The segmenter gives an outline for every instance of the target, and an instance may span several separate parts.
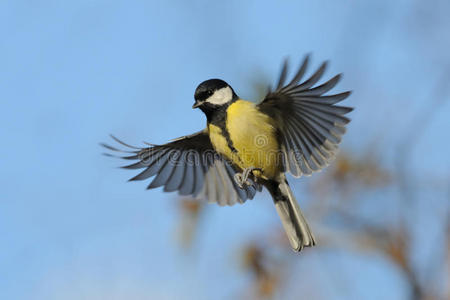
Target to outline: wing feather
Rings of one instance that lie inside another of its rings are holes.
[[[284,92],[292,87],[297,85],[297,82],[301,80],[305,73],[309,63],[309,55],[307,55],[303,61],[299,69],[289,84],[285,87],[281,89],[281,92]],[[287,59],[285,62],[287,63]]]
[[[275,92],[270,91],[258,106],[260,110],[277,119],[279,137],[283,154],[283,162],[285,170],[290,172],[294,176],[309,175],[327,166],[335,158],[337,147],[346,131],[345,127],[351,120],[344,115],[354,110],[350,107],[335,105],[348,97],[351,92],[345,92],[327,95],[337,84],[341,80],[342,74],[336,75],[322,84],[316,85],[322,77],[329,62],[324,62],[311,76],[302,82],[300,82],[306,72],[310,56],[306,56],[301,64],[299,69],[287,86],[282,86],[287,76],[288,65],[285,61]]]
[[[173,166],[171,162],[171,159],[169,157],[162,165],[158,171],[156,175],[146,189],[150,189],[162,186],[166,184],[171,175],[173,170]]]
[[[328,62],[324,62],[314,74],[307,80],[301,84],[297,86],[288,92],[293,92],[305,90],[309,88],[318,82],[320,78],[321,78],[327,67]]]
[[[204,177],[203,165],[201,163],[200,157],[198,153],[196,152],[191,152],[190,155],[192,156],[193,160],[195,174],[194,179],[195,177],[195,182],[193,196],[197,197],[203,187]]]
[[[162,154],[158,156],[159,157],[153,160],[152,160],[146,169],[134,177],[130,179],[130,181],[143,180],[153,176],[158,173],[161,168],[163,163],[167,158],[169,154],[169,149],[166,149],[166,150],[162,152]],[[143,162],[142,162],[142,164],[147,164]]]
[[[277,87],[276,89],[280,89],[284,84],[286,78],[288,66],[288,63],[286,59],[283,64],[282,70],[280,75],[279,78],[278,82]]]
[[[181,195],[190,195],[223,205],[232,205],[236,203],[242,203],[253,198],[257,190],[261,190],[261,186],[253,181],[251,186],[242,189],[234,182],[234,175],[240,170],[228,162],[220,155],[214,151],[206,131],[202,131],[195,134],[178,138],[164,145],[147,144],[151,147],[143,148],[138,148],[127,144],[114,137],[112,138],[121,145],[134,150],[128,152],[106,144],[100,144],[110,151],[132,153],[132,155],[121,157],[126,160],[137,160],[137,162],[122,167],[128,169],[145,169],[129,180],[131,181],[143,180],[153,177],[153,181],[146,187],[150,189],[163,186],[165,192],[177,191]]]
[[[296,94],[298,96],[319,96],[329,91],[336,86],[336,85],[339,81],[342,74],[338,74],[328,81],[321,85],[314,88],[308,89],[310,90],[305,90],[301,91]],[[295,93],[288,93],[291,95],[295,95]]]
[[[185,163],[185,156],[188,154],[184,152],[180,154],[180,158],[176,162],[168,179],[166,185],[165,183],[164,191],[167,192],[172,192],[177,190],[180,186],[183,180],[184,173],[186,161]],[[194,177],[195,179],[195,174]]]

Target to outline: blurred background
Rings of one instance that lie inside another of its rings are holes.
[[[1,103],[0,284],[0,299],[450,299],[450,211],[450,103],[450,2],[443,0],[420,1],[255,1],[45,1],[0,1],[0,99]],[[116,168],[124,162],[102,156],[99,142],[111,142],[110,133],[134,145],[142,145],[142,140],[158,143],[200,130],[206,125],[202,112],[192,109],[194,88],[205,79],[217,76],[229,82],[243,99],[261,99],[268,85],[276,81],[282,60],[288,56],[295,67],[307,53],[312,53],[312,72],[324,59],[332,62],[323,80],[343,71],[344,76],[336,91],[354,90],[346,105],[356,107],[336,161],[327,169],[311,177],[288,178],[316,236],[319,245],[296,254],[290,250],[268,192],[258,194],[254,200],[230,208],[204,204],[156,190],[145,191],[148,182],[125,183],[135,172]]]

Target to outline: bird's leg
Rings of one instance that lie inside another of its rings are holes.
[[[242,173],[237,173],[234,175],[234,179],[240,188],[244,188],[244,185],[249,186],[251,185],[251,183],[248,179],[251,173],[253,176],[253,171],[259,170],[258,171],[262,172],[262,168],[250,167],[245,169],[244,169]]]

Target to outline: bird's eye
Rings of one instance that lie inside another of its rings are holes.
[[[210,96],[214,93],[210,90],[208,90],[207,93],[208,96]]]

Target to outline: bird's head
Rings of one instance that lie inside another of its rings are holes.
[[[194,95],[195,102],[192,108],[200,108],[203,112],[208,113],[230,104],[233,100],[237,99],[237,95],[234,92],[230,85],[228,85],[225,81],[218,79],[210,79],[201,83],[197,88]]]

